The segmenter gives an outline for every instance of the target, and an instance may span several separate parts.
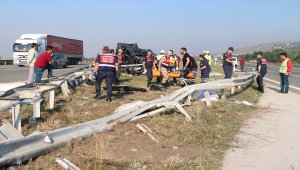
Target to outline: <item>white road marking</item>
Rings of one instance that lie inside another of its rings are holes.
[[[299,75],[291,74],[289,75],[296,77],[300,77]]]
[[[265,80],[278,84],[282,84],[280,82],[273,80],[272,79],[264,78]],[[290,85],[289,86],[289,87],[294,89],[300,91],[300,88]]]

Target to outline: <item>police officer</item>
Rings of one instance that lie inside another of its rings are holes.
[[[106,82],[107,93],[107,96],[106,101],[112,102],[111,101],[113,100],[111,99],[112,93],[112,86],[116,71],[117,68],[118,70],[118,63],[117,58],[113,55],[115,54],[109,54],[109,48],[108,46],[104,46],[102,50],[102,54],[98,54],[96,58],[94,69],[94,73],[92,74],[96,74],[96,94],[95,98],[98,98],[99,100],[101,93],[101,84],[104,78]]]
[[[155,65],[155,64],[154,60],[155,62],[155,59],[151,50],[149,49],[147,52],[147,56],[145,58],[143,62],[143,67],[145,72],[146,70],[147,80],[147,87],[149,87],[151,83],[153,78],[152,69],[157,67]]]
[[[232,76],[233,68],[232,53],[234,51],[233,47],[229,47],[227,52],[223,54],[223,68],[225,76],[225,79],[230,79]]]
[[[257,55],[257,78],[258,90],[262,93],[264,93],[263,80],[264,77],[267,72],[267,61],[264,57],[263,59],[263,54],[262,52],[258,52]]]

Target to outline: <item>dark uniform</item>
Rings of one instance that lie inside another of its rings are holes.
[[[232,55],[227,53],[224,53],[223,56],[223,68],[225,76],[225,78],[230,79],[232,77],[233,67],[232,63],[226,61],[227,59],[232,60]]]
[[[257,79],[258,89],[259,91],[264,92],[263,81],[263,79],[265,75],[267,72],[267,60],[264,58],[259,58],[257,61],[257,70],[258,72],[258,67],[261,66],[260,73],[258,75],[256,81]]]
[[[195,79],[197,76],[198,67],[197,63],[193,57],[190,57],[191,64],[191,68],[194,78],[192,78],[192,84],[195,84]]]
[[[99,63],[98,74],[97,72],[96,81],[96,91],[98,96],[98,93],[100,97],[101,89],[101,84],[104,78],[106,82],[107,94],[107,101],[111,101],[112,91],[112,86],[115,76],[116,71],[115,64],[118,62],[116,57],[112,54],[106,53],[102,54],[98,54],[97,58],[96,59],[96,63]]]
[[[147,78],[147,85],[150,85],[152,81],[153,77],[152,71],[154,60],[155,60],[153,56],[152,55],[150,56],[146,56],[144,60],[147,73],[146,72]]]
[[[192,57],[187,53],[186,52],[183,56],[182,62],[183,60],[183,66],[185,67],[187,60],[188,57],[190,61],[190,62],[186,68],[185,70],[182,70],[180,75],[181,79],[186,85],[187,81],[186,83],[186,77],[188,73],[192,70],[192,64],[191,59]]]
[[[207,78],[208,78],[211,71],[211,68],[207,59],[206,58],[202,58],[204,59],[200,62],[200,68],[204,67],[205,65],[206,67],[206,68],[201,70],[201,78],[203,83],[205,83]]]

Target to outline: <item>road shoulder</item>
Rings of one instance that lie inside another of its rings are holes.
[[[277,92],[275,87],[271,85],[267,85],[265,93],[258,104],[263,108],[256,118],[250,119],[240,131],[236,138],[236,141],[232,143],[232,147],[226,151],[222,169],[227,170],[237,169],[246,170],[263,170],[270,169],[274,170],[291,169],[300,169],[300,113],[299,115],[300,105],[296,102],[300,102],[300,95],[296,94],[292,92],[288,94],[281,94]]]

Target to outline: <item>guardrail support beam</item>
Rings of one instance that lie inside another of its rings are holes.
[[[235,87],[232,87],[231,90],[231,94],[234,94],[235,92]]]
[[[53,90],[51,91],[49,91],[49,109],[53,109],[54,108],[55,98],[55,91]]]
[[[40,116],[40,107],[41,101],[39,100],[33,103],[33,118],[39,118]]]
[[[12,113],[12,123],[15,129],[16,128],[20,133],[21,131],[21,119],[20,108],[20,104],[16,104],[18,105],[14,105],[11,109]]]

